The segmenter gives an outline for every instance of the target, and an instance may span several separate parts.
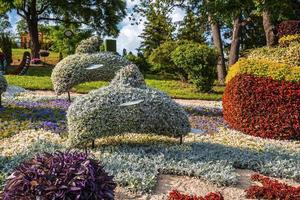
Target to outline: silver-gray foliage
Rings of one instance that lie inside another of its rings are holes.
[[[4,76],[3,77],[2,73],[0,73],[0,97],[1,95],[1,94],[5,92],[7,88],[8,85],[6,80]]]
[[[142,74],[135,65],[128,65],[120,70],[112,81],[110,85],[91,92],[87,95],[76,98],[75,102],[69,107],[67,114],[69,133],[69,141],[71,145],[76,146],[100,137],[115,135],[126,133],[149,133],[177,137],[185,135],[190,131],[190,126],[187,114],[183,108],[172,100],[168,95],[160,91],[147,87]]]
[[[71,88],[81,83],[93,81],[101,81],[99,80],[107,81],[111,80],[115,75],[118,70],[127,65],[131,63],[130,62],[118,55],[108,52],[98,52],[100,53],[89,54],[83,53],[71,55],[65,58],[57,64],[53,70],[51,77],[55,92],[58,94],[61,94],[70,91]]]
[[[87,54],[99,52],[100,48],[99,48],[101,43],[101,39],[100,38],[96,36],[93,36],[89,38],[81,41],[77,47],[76,50],[76,54],[84,53],[88,53]]]

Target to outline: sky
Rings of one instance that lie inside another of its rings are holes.
[[[124,48],[127,49],[127,52],[133,51],[131,52],[136,53],[136,49],[140,46],[141,40],[138,36],[142,33],[144,27],[143,23],[138,25],[131,25],[131,21],[127,17],[119,24],[120,32],[119,36],[116,38],[113,38],[117,40],[117,49],[119,53],[122,53]],[[179,9],[175,9],[171,16],[173,22],[181,21],[183,19],[184,15],[184,11]],[[15,33],[16,31],[16,22],[21,18],[15,13],[17,12],[12,12],[9,14],[11,25],[12,23],[12,29]],[[127,10],[131,10],[136,3],[140,0],[126,0],[127,2]]]

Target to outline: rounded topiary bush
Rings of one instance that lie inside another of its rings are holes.
[[[66,153],[59,153],[38,155],[34,158],[23,163],[8,177],[3,190],[1,199],[6,200],[18,199],[18,200],[41,199],[67,199],[90,200],[114,199],[114,190],[117,185],[113,182],[113,178],[106,173],[96,160],[90,159],[86,153],[68,152]]]
[[[300,139],[300,67],[290,67],[289,65],[262,60],[242,59],[232,66],[227,77],[227,85],[223,97],[223,112],[224,118],[231,127],[251,135],[265,138],[282,139]]]
[[[287,20],[282,22],[278,25],[277,30],[279,38],[283,37],[284,36],[298,34],[300,34],[300,20]]]
[[[281,44],[285,43],[284,47],[279,46],[271,48],[272,47],[263,47],[252,50],[247,56],[247,58],[250,58],[256,60],[269,60],[269,61],[282,63],[293,66],[300,66],[300,45],[299,41],[289,41],[288,42],[288,38],[292,38],[292,36],[283,37],[280,43]],[[284,41],[284,39],[287,39],[287,40]]]
[[[211,48],[206,45],[195,43],[186,43],[188,44],[183,44],[177,47],[172,53],[171,57],[176,66],[181,66],[188,75],[190,80],[194,83],[199,91],[207,92],[211,90],[214,82],[216,78],[217,55],[215,50]]]

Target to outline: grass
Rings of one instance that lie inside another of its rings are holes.
[[[169,94],[172,98],[192,99],[215,100],[220,100],[224,91],[224,87],[219,86],[215,86],[212,93],[203,93],[197,92],[196,88],[191,84],[185,83],[175,80],[160,80],[159,78],[155,79],[152,75],[150,80],[146,78],[146,82],[149,86],[163,91]],[[53,90],[52,83],[50,77],[51,72],[51,68],[42,67],[31,67],[26,76],[22,76],[8,75],[6,77],[9,83],[9,84],[19,86],[31,90]],[[94,82],[84,83],[77,86],[72,89],[73,92],[83,93],[87,93],[92,90],[108,85],[108,82],[98,81]]]
[[[191,84],[182,82],[177,80],[168,79],[155,75],[146,75],[146,82],[149,86],[160,90],[165,92],[173,98],[190,99],[215,100],[221,100],[224,91],[224,87],[220,86],[214,86],[212,93],[204,93],[198,92],[195,86]],[[27,76],[22,76],[6,75],[9,84],[19,86],[31,90],[53,90],[52,82],[50,78],[52,70],[52,67],[30,67],[26,75]],[[72,90],[73,92],[82,93],[87,93],[92,90],[108,85],[108,82],[98,81],[94,82],[84,83],[74,87]],[[13,49],[14,60],[21,59],[24,51],[27,51],[24,49]],[[58,59],[58,54],[51,52],[48,60],[53,62]],[[14,67],[8,70],[10,71],[14,71]]]
[[[25,51],[29,51],[30,53],[30,49],[12,49],[13,59],[13,65],[18,65],[20,63],[23,56],[23,54]],[[45,61],[46,61],[46,63],[54,65],[58,62],[59,58],[59,54],[56,52],[50,52],[49,58],[48,56]],[[41,59],[44,61],[44,58]]]

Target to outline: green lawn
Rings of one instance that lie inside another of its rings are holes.
[[[215,86],[212,93],[201,93],[197,91],[194,85],[186,83],[176,80],[162,80],[161,77],[153,75],[146,75],[146,83],[151,87],[156,88],[163,91],[167,93],[174,98],[191,99],[214,100],[220,100],[224,91],[224,87],[219,86]],[[28,72],[26,76],[5,75],[10,85],[15,85],[31,90],[53,90],[53,89],[50,77],[52,69],[48,67],[31,67]],[[90,91],[109,84],[108,82],[99,81],[95,82],[84,83],[79,85],[73,88],[72,91],[80,93],[87,93]]]
[[[30,53],[30,49],[12,49],[12,52],[14,63],[12,64],[17,65],[20,63],[23,56],[23,54],[25,51],[29,51]],[[59,59],[59,54],[56,52],[50,52],[49,57],[46,58],[46,63],[55,65],[58,61]],[[44,62],[44,58],[40,58],[43,60]]]

